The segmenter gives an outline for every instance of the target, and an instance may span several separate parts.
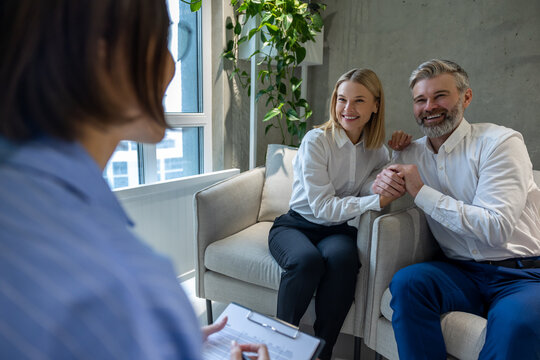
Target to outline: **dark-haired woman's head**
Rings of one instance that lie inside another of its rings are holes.
[[[149,134],[126,134],[125,138],[142,141],[159,141],[166,126],[163,109],[162,100],[165,89],[172,77],[174,66],[167,48],[167,39],[169,20],[165,0],[6,0],[3,5],[2,18],[0,82],[3,88],[0,94],[0,135],[14,141],[25,141],[45,134],[67,140],[77,140],[84,128],[90,128],[104,131],[136,122],[145,124]]]

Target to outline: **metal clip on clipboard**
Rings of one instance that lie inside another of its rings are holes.
[[[246,317],[248,320],[257,324],[274,332],[285,336],[292,339],[296,339],[299,333],[299,328],[292,325],[284,322],[278,319],[274,319],[255,312],[250,310]]]

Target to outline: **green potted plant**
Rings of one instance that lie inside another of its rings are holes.
[[[231,0],[231,4],[234,8],[234,18],[226,24],[226,28],[233,33],[222,54],[224,58],[232,62],[231,79],[236,76],[243,88],[247,88],[248,93],[251,97],[251,78],[247,72],[241,70],[238,63],[240,47],[254,37],[259,38],[262,44],[261,49],[255,49],[248,54],[249,58],[256,56],[259,67],[257,78],[262,88],[255,94],[257,101],[264,98],[266,107],[271,107],[262,120],[266,123],[265,134],[274,127],[280,131],[283,144],[296,145],[300,142],[306,131],[306,120],[313,114],[308,103],[302,96],[300,88],[302,81],[297,75],[297,69],[306,56],[306,44],[314,39],[317,34],[321,32],[323,23],[320,12],[326,8],[324,4],[294,0]]]

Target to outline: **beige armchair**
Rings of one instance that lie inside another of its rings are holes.
[[[196,231],[196,296],[207,299],[208,321],[212,323],[211,301],[227,303],[234,302],[268,315],[275,316],[277,305],[277,295],[280,282],[281,269],[270,254],[268,247],[268,233],[276,217],[288,211],[293,179],[292,161],[296,153],[295,148],[278,145],[270,145],[267,152],[266,167],[257,168],[209,187],[196,193],[194,198]],[[360,338],[363,333],[368,256],[373,221],[379,212],[370,211],[360,216],[357,245],[360,260],[363,265],[358,276],[355,301],[350,310],[341,331],[355,336],[355,359],[359,359],[360,349]],[[313,301],[301,322],[312,325],[314,321],[314,306]]]
[[[369,266],[369,274],[365,320],[364,341],[367,346],[388,359],[398,359],[397,347],[391,323],[392,313],[390,306],[391,294],[388,287],[393,275],[400,269],[411,264],[431,260],[439,248],[428,227],[424,213],[414,205],[409,196],[410,208],[393,212],[379,217],[374,221]],[[461,312],[450,312],[441,316],[441,324],[449,358],[466,359],[477,359],[485,340],[487,319],[472,314]],[[535,182],[540,185],[540,171],[534,171]]]

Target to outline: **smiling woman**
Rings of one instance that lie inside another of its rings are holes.
[[[329,120],[319,128],[309,131],[303,139],[293,164],[294,179],[289,211],[276,219],[269,233],[269,249],[283,271],[278,294],[277,317],[292,324],[298,325],[315,292],[316,308],[315,335],[324,339],[326,344],[320,356],[322,360],[330,359],[336,339],[353,301],[355,285],[360,264],[357,253],[356,242],[357,228],[348,225],[348,221],[369,210],[380,210],[394,199],[370,194],[370,176],[377,173],[389,160],[388,150],[382,146],[384,139],[384,95],[381,83],[373,71],[366,69],[353,69],[340,77],[336,84],[332,95]]]
[[[345,81],[339,85],[337,91],[336,115],[338,118],[338,122],[345,131],[350,140],[355,144],[359,142],[365,125],[371,120],[373,116],[377,114],[379,105],[374,95],[362,84],[352,81]]]
[[[338,108],[338,104],[345,99],[338,100],[339,91],[343,83],[350,84],[350,92],[358,101],[362,97],[364,101],[373,99],[375,107],[371,106],[363,111],[364,117],[368,116],[369,118],[365,123],[361,131],[366,148],[371,149],[380,148],[384,142],[385,132],[384,120],[385,114],[385,105],[384,94],[381,82],[375,73],[368,69],[353,69],[341,76],[336,83],[331,99],[330,114],[330,119],[319,127],[326,131],[331,130],[333,134],[339,128],[344,128],[340,122],[342,109]],[[359,108],[364,106],[357,105]],[[354,104],[361,104],[359,102]]]

